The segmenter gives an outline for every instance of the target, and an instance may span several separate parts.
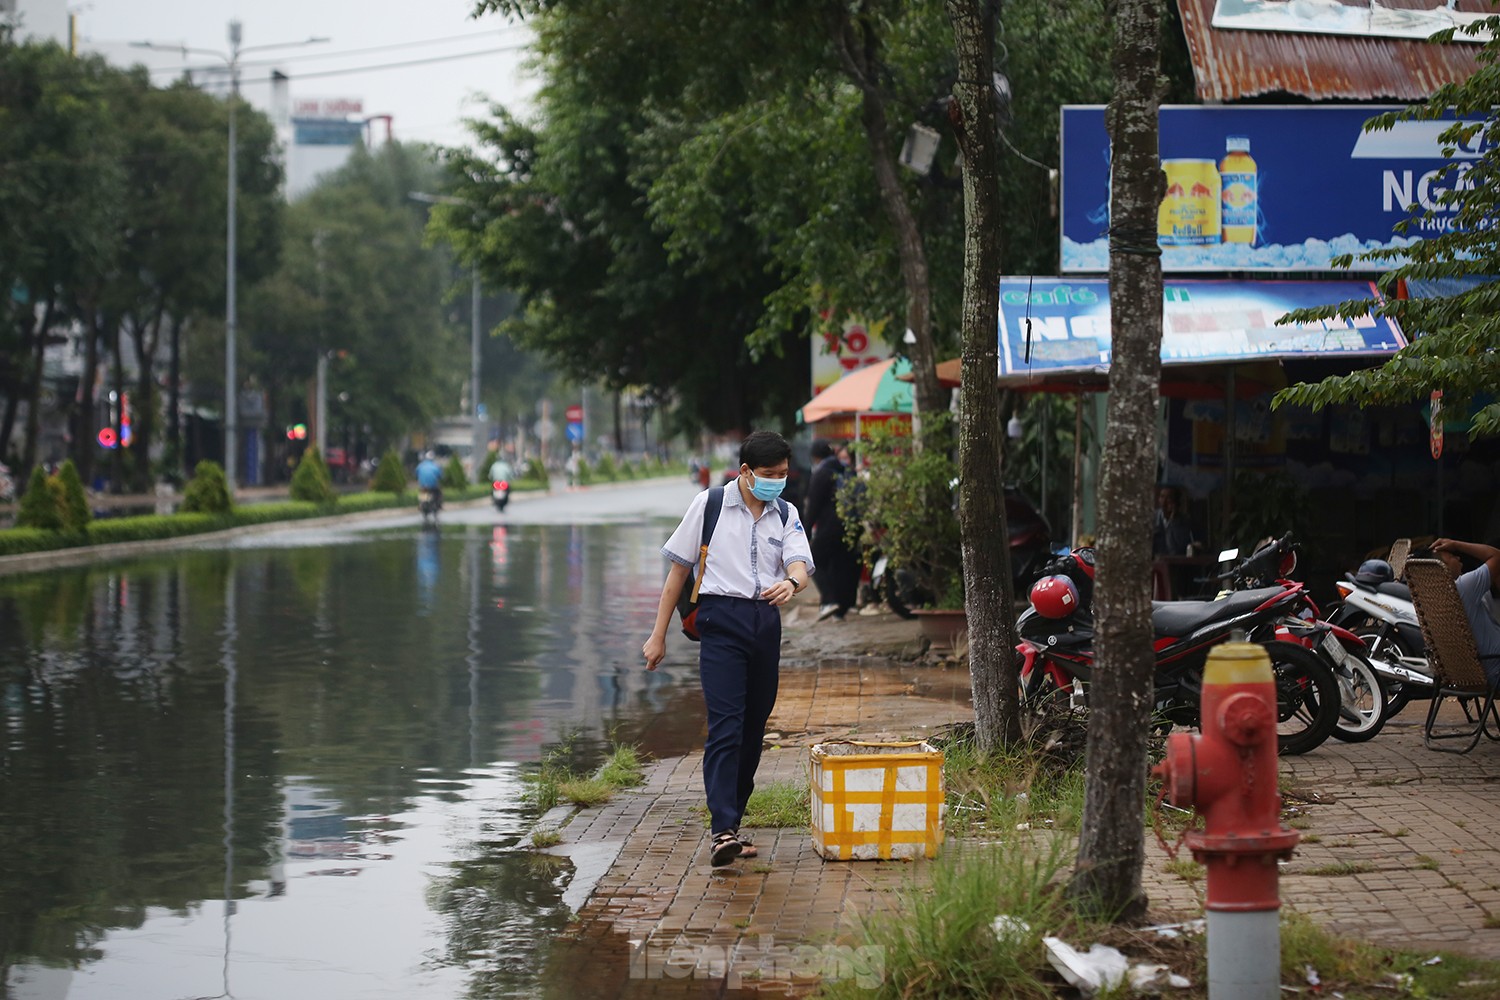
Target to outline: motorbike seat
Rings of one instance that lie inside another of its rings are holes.
[[[1181,636],[1216,621],[1233,617],[1250,611],[1271,599],[1285,592],[1285,588],[1278,586],[1231,593],[1227,597],[1211,601],[1186,601],[1152,602],[1152,625],[1157,636]]]
[[[1379,585],[1377,589],[1378,593],[1394,598],[1410,602],[1411,600],[1411,595],[1409,587],[1405,584],[1393,581]]]

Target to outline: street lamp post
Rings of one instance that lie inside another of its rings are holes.
[[[239,95],[239,58],[246,52],[301,46],[328,42],[328,37],[311,37],[301,41],[277,43],[246,48],[241,47],[242,25],[239,20],[230,20],[228,27],[229,52],[144,41],[132,42],[131,46],[161,51],[177,51],[186,56],[192,54],[206,55],[223,61],[229,72],[231,88],[228,113],[226,280],[225,416],[224,469],[229,490],[233,494],[237,487],[236,470],[238,445],[237,396],[237,141],[237,107]]]
[[[480,390],[481,384],[481,283],[477,258],[471,269],[471,398],[470,402],[472,427],[473,477],[475,481],[480,481],[481,470],[479,465],[485,453],[485,443],[484,422],[481,418]],[[407,196],[413,200],[428,204],[441,204],[464,205],[473,208],[473,203],[451,195],[436,195],[419,191],[410,191]]]

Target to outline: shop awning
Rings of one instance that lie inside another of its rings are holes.
[[[913,386],[899,377],[910,371],[910,361],[892,358],[876,363],[850,373],[826,388],[801,408],[798,420],[810,424],[838,414],[884,414],[911,413]]]
[[[1335,357],[1378,357],[1393,354],[1408,342],[1393,320],[1367,314],[1350,320],[1280,326],[1275,322],[1291,310],[1379,297],[1374,282],[1358,280],[1294,281],[1206,280],[1170,280],[1164,285],[1162,359],[1164,382],[1172,369],[1256,362]],[[1009,277],[1001,279],[999,327],[999,383],[1019,388],[1063,376],[1074,382],[1101,381],[1108,373],[1111,345],[1109,289],[1107,279],[1074,280]]]

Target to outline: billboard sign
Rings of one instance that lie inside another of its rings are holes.
[[[1290,310],[1378,296],[1374,282],[1354,280],[1322,281],[1222,281],[1185,279],[1165,283],[1161,359],[1163,366],[1336,356],[1389,355],[1407,344],[1397,325],[1389,319],[1368,315],[1350,320],[1279,326],[1275,322]],[[1067,372],[1106,372],[1111,359],[1111,326],[1108,282],[1105,278],[1072,280],[1008,277],[1001,279],[999,329],[1000,376],[1044,375]]]
[[[811,337],[812,371],[812,395],[816,395],[852,371],[888,359],[891,349],[884,339],[884,330],[888,321],[884,319],[869,321],[856,316],[852,316],[823,335]]]
[[[1211,23],[1214,28],[1313,34],[1328,34],[1375,38],[1428,39],[1434,32],[1451,28],[1460,29],[1489,17],[1493,11],[1466,12],[1457,10],[1452,0],[1408,0],[1400,6],[1384,4],[1377,0],[1356,6],[1339,3],[1289,3],[1284,0],[1216,0]],[[1457,31],[1454,41],[1482,42],[1489,39],[1488,31],[1471,36]]]
[[[1156,236],[1165,272],[1256,271],[1329,271],[1335,256],[1410,245],[1416,238],[1435,236],[1452,228],[1454,208],[1437,208],[1435,197],[1454,180],[1441,180],[1437,174],[1452,161],[1462,173],[1465,161],[1481,156],[1480,140],[1446,158],[1437,137],[1452,121],[1398,121],[1390,132],[1364,132],[1367,119],[1398,106],[1163,106],[1160,113],[1160,153],[1168,190],[1158,213]],[[1109,143],[1103,106],[1067,106],[1062,109],[1061,270],[1065,273],[1108,272]],[[1398,237],[1393,228],[1414,209],[1437,211]],[[1378,272],[1389,267],[1355,261],[1353,271]]]
[[[293,118],[293,143],[299,146],[353,146],[362,142],[364,135],[364,124],[358,121],[348,122],[336,120]]]
[[[292,113],[295,118],[345,120],[349,115],[363,116],[363,99],[350,97],[323,97],[321,98],[297,98],[294,103]]]

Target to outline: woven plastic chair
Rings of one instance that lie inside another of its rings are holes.
[[[1401,538],[1393,541],[1387,560],[1393,571],[1394,579],[1399,580],[1403,577],[1405,567],[1411,548],[1411,542],[1409,538]]]
[[[1405,563],[1406,576],[1435,678],[1435,691],[1431,701],[1424,730],[1424,743],[1429,749],[1463,754],[1473,749],[1482,734],[1500,741],[1500,718],[1495,701],[1496,689],[1486,679],[1469,622],[1449,569],[1439,560],[1413,559]],[[1435,724],[1441,704],[1448,698],[1454,698],[1463,709],[1466,723]],[[1439,745],[1444,740],[1465,740],[1458,746]]]

